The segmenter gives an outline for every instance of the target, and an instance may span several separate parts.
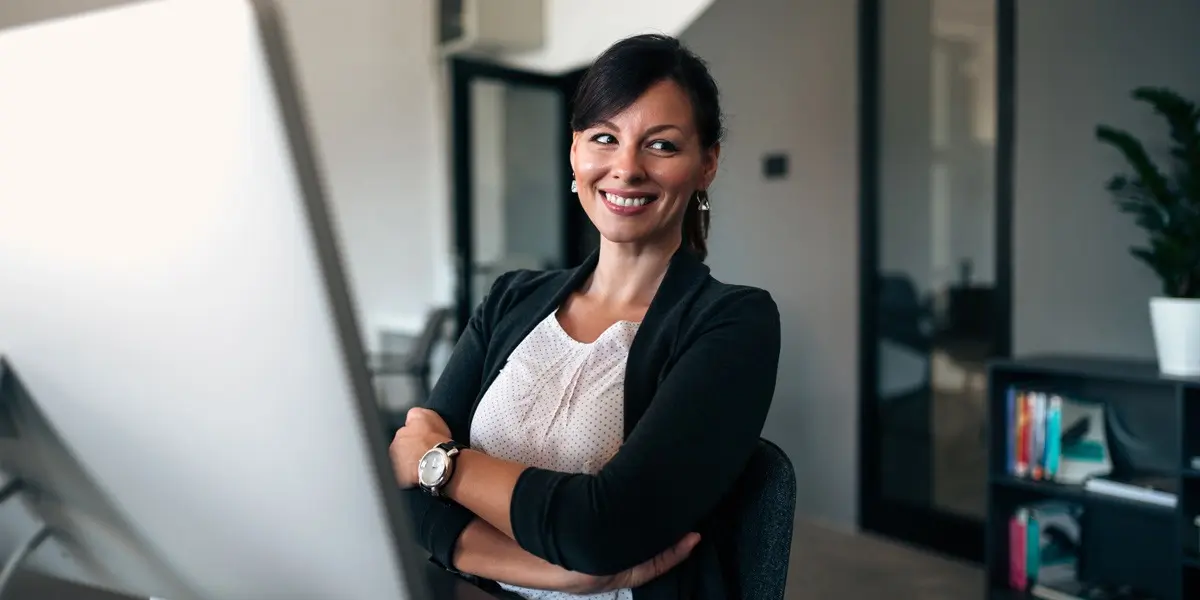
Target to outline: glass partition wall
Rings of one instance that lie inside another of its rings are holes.
[[[575,266],[598,244],[594,230],[570,188],[569,150],[571,141],[569,118],[574,91],[583,75],[580,69],[559,76],[518,70],[471,58],[457,57],[450,60],[454,206],[454,242],[457,259],[455,323],[460,333],[474,308],[501,273],[518,268],[545,269]]]
[[[980,559],[983,551],[982,525],[986,485],[985,427],[986,361],[1008,354],[1010,342],[1009,209],[1013,8],[1008,0],[864,0],[861,17],[862,150],[861,445],[861,516],[863,527],[967,558]]]

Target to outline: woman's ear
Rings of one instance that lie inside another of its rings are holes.
[[[572,167],[572,171],[576,171],[575,167],[577,154],[577,147],[580,137],[580,132],[577,131],[572,133],[572,141],[569,153],[569,161]]]
[[[721,147],[719,141],[705,151],[703,160],[700,189],[708,190],[716,176],[719,162],[719,158]]]

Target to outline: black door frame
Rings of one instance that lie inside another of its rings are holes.
[[[465,57],[454,57],[449,60],[450,81],[451,161],[453,196],[453,238],[455,257],[455,315],[456,337],[464,331],[472,310],[480,299],[472,297],[471,283],[474,276],[474,242],[472,161],[471,144],[473,129],[471,83],[479,78],[517,85],[556,90],[562,99],[564,120],[562,124],[561,163],[545,167],[562,169],[564,173],[570,173],[569,153],[571,144],[569,118],[573,104],[573,94],[586,70],[582,69],[556,76],[524,71]],[[569,266],[582,262],[580,241],[583,235],[583,211],[569,189],[563,189],[563,201],[567,209],[563,211],[563,255]]]
[[[878,297],[880,165],[881,110],[882,106],[881,72],[882,0],[859,0],[859,128],[860,207],[859,226],[860,249],[859,270],[859,524],[862,529],[973,562],[983,561],[985,546],[984,521],[923,506],[906,505],[884,497],[881,482],[881,431],[876,393],[878,360],[876,307]],[[995,164],[996,239],[996,291],[997,355],[1011,355],[1013,168],[1015,109],[1015,52],[1016,0],[996,0],[997,54],[997,134]]]

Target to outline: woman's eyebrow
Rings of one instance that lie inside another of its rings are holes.
[[[683,132],[682,128],[676,125],[670,124],[662,124],[650,128],[646,131],[646,135],[651,135],[672,129],[676,130],[682,133]]]
[[[672,129],[683,132],[683,128],[677,125],[667,123],[654,126],[647,130],[644,135],[649,136],[667,130]],[[604,128],[614,131],[618,131],[621,129],[608,120],[601,120],[596,123],[596,127]]]

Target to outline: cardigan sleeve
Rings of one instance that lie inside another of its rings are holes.
[[[780,351],[780,324],[777,306],[767,291],[749,288],[703,317],[703,331],[693,339],[660,383],[646,411],[616,455],[596,475],[568,474],[529,467],[520,475],[513,491],[510,516],[516,542],[529,552],[570,570],[599,575],[616,573],[652,558],[695,528],[732,489],[758,442],[774,394]]]
[[[502,288],[508,276],[501,276],[493,286],[491,292],[476,308],[445,367],[432,390],[424,407],[437,412],[449,427],[454,440],[468,440],[470,412],[481,387],[492,318],[497,312],[495,307],[499,300],[497,290]],[[458,538],[475,515],[469,510],[448,500],[431,497],[418,486],[401,491],[406,498],[412,525],[411,529],[421,546],[442,566],[453,569],[453,554]]]

